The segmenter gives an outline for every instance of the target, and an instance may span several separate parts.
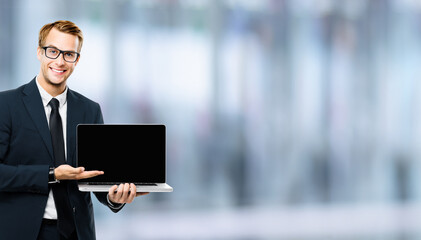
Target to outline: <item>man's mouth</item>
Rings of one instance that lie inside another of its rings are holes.
[[[54,72],[59,73],[63,73],[67,70],[63,70],[55,69],[50,67],[50,69]]]

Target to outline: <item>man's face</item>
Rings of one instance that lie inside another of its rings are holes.
[[[66,86],[66,82],[67,78],[71,75],[74,69],[77,64],[79,59],[74,63],[70,63],[65,61],[62,53],[55,59],[51,59],[46,57],[44,49],[38,47],[37,52],[37,56],[40,61],[41,65],[41,73],[39,79],[45,84],[56,87],[62,87]],[[41,47],[54,47],[60,50],[65,51],[72,51],[77,52],[78,44],[78,37],[73,35],[61,32],[54,28],[49,32],[49,33],[45,41],[45,46]]]

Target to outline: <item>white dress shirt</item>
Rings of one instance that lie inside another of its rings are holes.
[[[67,140],[66,138],[67,134],[66,128],[67,130],[67,96],[68,88],[67,85],[65,91],[61,94],[55,97],[59,102],[59,113],[61,117],[62,121],[63,131],[65,153],[65,157],[67,161]],[[52,109],[49,103],[53,97],[44,89],[42,87],[38,82],[38,76],[36,79],[36,83],[41,96],[46,116],[48,124],[49,124],[51,112]],[[57,213],[52,191],[50,190],[48,199],[45,211],[43,218],[50,219],[57,219]],[[122,208],[125,204],[112,203],[109,199],[108,193],[107,195],[107,200],[109,207],[114,209],[118,209]]]
[[[63,129],[64,146],[65,152],[65,158],[67,159],[66,131],[67,127],[67,93],[68,89],[66,85],[65,91],[61,94],[55,97],[59,102],[59,113],[61,117]],[[38,81],[38,76],[36,79],[36,83],[41,96],[42,101],[44,108],[48,124],[49,124],[51,112],[51,106],[49,106],[49,103],[53,97],[40,85]],[[57,213],[55,204],[52,192],[52,190],[50,190],[48,199],[45,211],[43,218],[50,219],[57,219]]]

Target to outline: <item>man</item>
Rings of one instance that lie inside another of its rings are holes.
[[[40,72],[32,81],[16,89],[0,93],[0,239],[13,240],[73,239],[86,240],[95,239],[94,217],[90,193],[78,191],[76,180],[101,175],[103,171],[85,171],[83,167],[74,168],[76,162],[75,145],[76,126],[80,123],[103,123],[102,113],[99,105],[67,87],[67,80],[79,61],[83,38],[81,30],[71,21],[58,21],[46,25],[40,30],[37,56],[40,62]],[[135,185],[126,183],[111,188],[108,193],[94,193],[99,201],[110,208],[114,212],[118,212],[125,204],[133,201],[137,194]]]

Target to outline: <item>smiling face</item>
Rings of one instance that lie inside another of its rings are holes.
[[[68,78],[72,73],[79,60],[78,58],[75,63],[71,63],[64,61],[62,53],[55,59],[51,59],[46,57],[44,48],[38,47],[37,50],[37,56],[41,64],[40,68],[40,72],[38,76],[38,80],[40,85],[50,94],[54,97],[60,94],[64,91],[66,87],[66,83]],[[61,32],[55,28],[52,28],[47,37],[45,41],[44,47],[54,47],[63,51],[78,51],[79,40],[77,36],[66,33]]]

